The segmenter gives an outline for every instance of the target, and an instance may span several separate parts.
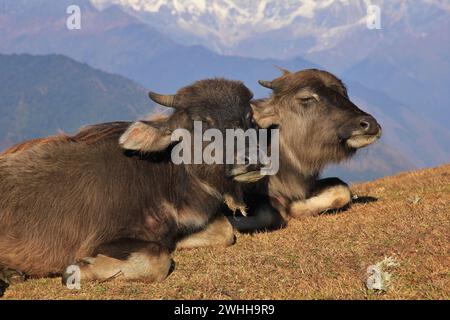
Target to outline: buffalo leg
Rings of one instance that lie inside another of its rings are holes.
[[[317,180],[312,197],[302,200],[295,201],[291,203],[289,212],[292,217],[299,218],[309,216],[314,216],[329,210],[334,210],[343,208],[351,202],[351,192],[347,184],[338,178],[326,178],[328,179]]]
[[[25,281],[26,277],[22,272],[7,268],[3,266],[0,266],[0,297],[2,297],[9,286],[9,285],[14,284]]]
[[[26,280],[26,275],[20,271],[11,269],[6,267],[0,266],[0,280],[4,281],[5,283],[12,284],[16,284],[22,282]]]
[[[74,265],[79,268],[80,281],[88,281],[93,280],[104,281],[115,278],[121,278],[129,280],[136,280],[140,279],[152,282],[159,282],[165,279],[170,273],[173,268],[173,262],[169,250],[163,250],[159,244],[131,239],[122,239],[102,245],[97,249],[94,256],[85,258]],[[73,279],[74,271],[73,266],[69,266],[63,274],[62,283],[66,285],[69,279]]]
[[[247,206],[247,216],[230,214],[229,213],[228,218],[235,229],[242,233],[251,233],[276,230],[283,228],[287,225],[283,216],[282,207],[274,207],[269,197],[263,194],[245,194],[245,203]]]
[[[235,238],[234,231],[233,227],[225,216],[221,215],[213,221],[209,223],[205,229],[201,231],[188,236],[177,243],[177,249],[186,249],[202,247],[218,247],[222,246],[225,247],[233,245],[235,242]]]
[[[246,203],[248,207],[248,216],[230,215],[229,220],[235,229],[242,233],[251,233],[276,230],[286,226],[285,220],[280,212],[273,207],[268,197],[261,195],[246,195]]]

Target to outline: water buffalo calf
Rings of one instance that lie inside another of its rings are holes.
[[[80,268],[82,281],[95,279],[102,280],[118,276],[128,279],[146,279],[150,281],[161,281],[168,275],[172,265],[171,254],[179,241],[183,247],[212,244],[229,244],[234,241],[232,229],[222,215],[217,218],[217,213],[225,198],[238,203],[242,200],[241,188],[233,178],[244,181],[249,168],[236,165],[174,165],[169,157],[172,146],[171,135],[176,128],[183,128],[192,132],[194,120],[202,121],[204,129],[215,128],[225,132],[226,128],[249,128],[251,118],[242,116],[250,113],[251,92],[240,82],[217,79],[210,79],[197,82],[180,90],[173,97],[150,93],[153,100],[176,109],[172,115],[151,121],[105,123],[86,127],[73,136],[63,135],[29,141],[13,147],[0,155],[0,263],[3,267],[22,271],[31,276],[43,276],[62,273],[68,265],[76,264]],[[191,234],[203,230],[209,222],[211,232],[199,233],[183,245],[182,239]]]
[[[249,232],[261,229],[270,229],[282,227],[289,219],[316,215],[325,211],[344,207],[351,202],[351,193],[346,183],[337,178],[318,179],[325,166],[331,163],[338,163],[353,156],[357,150],[373,143],[381,136],[381,127],[372,116],[358,108],[350,99],[345,86],[340,79],[328,72],[315,69],[309,69],[293,73],[282,69],[283,75],[272,81],[259,81],[260,84],[272,90],[270,98],[252,101],[253,117],[260,127],[265,128],[275,126],[280,129],[280,151],[279,170],[277,174],[269,177],[251,190],[247,200],[250,208],[248,217],[230,219],[239,231]]]

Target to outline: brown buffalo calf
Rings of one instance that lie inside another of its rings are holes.
[[[225,219],[217,213],[226,196],[231,202],[240,203],[242,196],[241,188],[234,180],[245,181],[248,173],[254,180],[255,176],[248,166],[214,164],[210,165],[173,164],[169,152],[178,141],[171,141],[172,133],[178,127],[192,132],[194,121],[201,121],[205,129],[214,128],[224,132],[226,128],[248,128],[250,124],[249,113],[252,94],[242,83],[220,79],[200,81],[182,89],[171,97],[151,93],[150,97],[156,102],[174,108],[175,112],[166,118],[152,121],[106,123],[88,127],[73,136],[59,136],[27,142],[12,148],[0,155],[0,263],[3,267],[22,271],[31,276],[43,276],[63,273],[66,267],[74,264],[80,268],[82,280],[103,280],[115,277],[161,281],[168,275],[172,266],[171,254],[180,240],[180,247],[203,245],[229,244],[233,242],[233,233]],[[214,233],[213,237],[200,232],[210,223]],[[187,242],[181,240],[196,232],[200,233]]]
[[[325,71],[311,69],[292,73],[283,69],[283,75],[272,81],[260,81],[260,84],[272,90],[270,98],[252,101],[253,117],[259,126],[264,128],[275,126],[280,129],[280,148],[279,171],[250,191],[247,202],[250,208],[248,217],[229,219],[239,231],[249,232],[261,229],[269,229],[281,227],[290,219],[316,215],[329,210],[343,208],[351,202],[351,193],[346,183],[337,178],[319,179],[321,172],[326,165],[343,161],[353,156],[357,150],[371,144],[381,136],[381,127],[372,116],[358,108],[349,98],[346,87],[337,77]]]

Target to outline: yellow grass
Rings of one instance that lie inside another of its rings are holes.
[[[175,272],[161,284],[132,283],[116,280],[105,283],[83,284],[81,291],[71,291],[61,286],[59,279],[46,279],[30,280],[7,289],[4,299],[450,299],[450,164],[437,168],[402,174],[367,183],[352,186],[353,192],[360,196],[370,196],[378,198],[377,202],[356,203],[345,212],[290,222],[286,229],[270,233],[263,233],[252,236],[239,234],[237,244],[229,248],[199,249],[175,253],[177,265]],[[365,286],[367,267],[381,261],[385,257],[392,257],[400,264],[390,270],[392,277],[391,286],[386,293],[369,292]]]

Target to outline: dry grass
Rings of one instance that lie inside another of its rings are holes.
[[[372,196],[379,199],[375,202],[353,204],[349,210],[335,215],[328,215],[291,222],[285,230],[251,236],[239,234],[237,244],[229,248],[190,250],[176,253],[177,269],[167,280],[159,284],[129,283],[117,280],[111,282],[85,284],[80,291],[71,291],[61,286],[59,279],[30,280],[10,288],[5,295],[5,299],[450,299],[450,164],[437,168],[403,174],[351,187],[358,196]],[[386,256],[394,257],[400,265],[392,269],[392,284],[387,293],[373,293],[365,288],[366,268],[382,260]]]

